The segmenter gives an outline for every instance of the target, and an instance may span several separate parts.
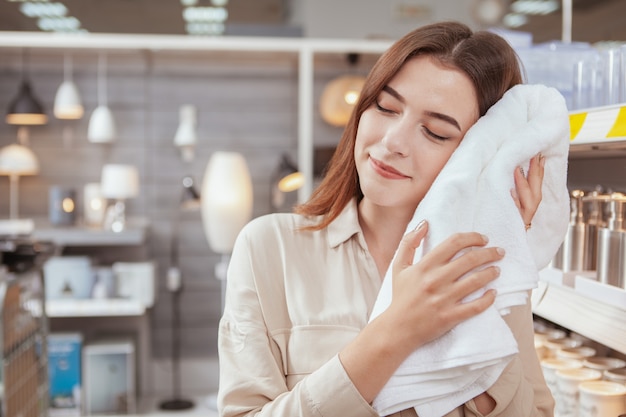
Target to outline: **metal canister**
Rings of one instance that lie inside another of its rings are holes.
[[[624,230],[624,213],[626,206],[626,196],[621,193],[612,193],[608,201],[609,215],[606,226],[598,229],[597,251],[598,255],[597,260],[597,268],[598,280],[605,284],[626,288],[626,230]]]
[[[584,191],[580,190],[573,190],[570,194],[570,220],[564,240],[553,261],[553,266],[565,272],[572,271],[583,270],[589,267],[584,263],[588,257],[586,254],[587,228],[584,221],[583,204]]]
[[[595,190],[582,197],[586,207],[584,221],[586,225],[584,257],[583,265],[585,270],[597,270],[597,253],[598,231],[601,227],[606,227],[606,222],[603,215],[605,206],[611,196],[604,194],[599,190]]]

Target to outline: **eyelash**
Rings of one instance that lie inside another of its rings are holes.
[[[425,127],[421,127],[427,135],[434,139],[438,141],[444,141],[450,138],[442,136],[436,134]],[[395,113],[392,110],[382,107],[378,101],[376,99],[375,103],[377,110],[378,110],[384,113]]]
[[[385,108],[381,106],[378,100],[376,100],[375,103],[377,110],[378,110],[384,113],[394,113],[392,110]]]
[[[440,141],[444,141],[450,138],[447,137],[444,137],[436,134],[431,131],[427,128],[426,127],[422,127],[426,134],[430,136],[434,139]]]

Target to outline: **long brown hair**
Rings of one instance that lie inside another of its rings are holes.
[[[508,89],[522,82],[521,67],[516,53],[504,39],[493,33],[484,31],[474,32],[464,24],[453,22],[442,22],[421,27],[407,34],[392,45],[378,60],[368,75],[360,96],[334,154],[329,163],[325,177],[307,202],[297,207],[294,212],[308,216],[325,215],[321,222],[309,229],[322,229],[334,220],[355,196],[359,202],[363,196],[353,155],[358,125],[362,113],[372,105],[382,90],[396,74],[407,60],[417,55],[426,55],[433,56],[446,66],[463,71],[473,82],[478,100],[480,116],[484,115],[490,107],[498,101]]]

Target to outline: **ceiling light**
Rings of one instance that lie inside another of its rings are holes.
[[[33,18],[42,17],[58,17],[65,16],[68,10],[67,10],[66,6],[61,3],[43,3],[25,2],[20,6],[20,10],[25,16]]]
[[[50,17],[40,18],[37,23],[38,27],[43,31],[64,32],[71,32],[78,31],[81,25],[80,21],[76,18],[72,16],[68,17]]]
[[[510,7],[512,12],[520,14],[533,15],[546,15],[559,10],[559,2],[555,0],[517,0],[512,3]]]
[[[219,7],[187,7],[183,12],[183,17],[186,22],[195,22],[199,21],[210,22],[225,22],[228,18],[228,12],[225,8]]]
[[[526,24],[528,20],[527,16],[523,14],[513,13],[508,13],[503,17],[503,21],[504,25],[510,28],[517,28],[522,26]]]
[[[228,4],[228,0],[211,0],[211,3],[215,6],[222,7],[227,5]]]

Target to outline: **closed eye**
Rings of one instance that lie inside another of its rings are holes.
[[[382,112],[385,113],[390,113],[390,114],[394,113],[394,111],[381,106],[378,100],[376,100],[375,103],[377,110]]]
[[[422,128],[425,133],[429,136],[438,141],[444,141],[449,139],[449,137],[446,137],[438,135],[433,132],[426,127],[423,126]]]

